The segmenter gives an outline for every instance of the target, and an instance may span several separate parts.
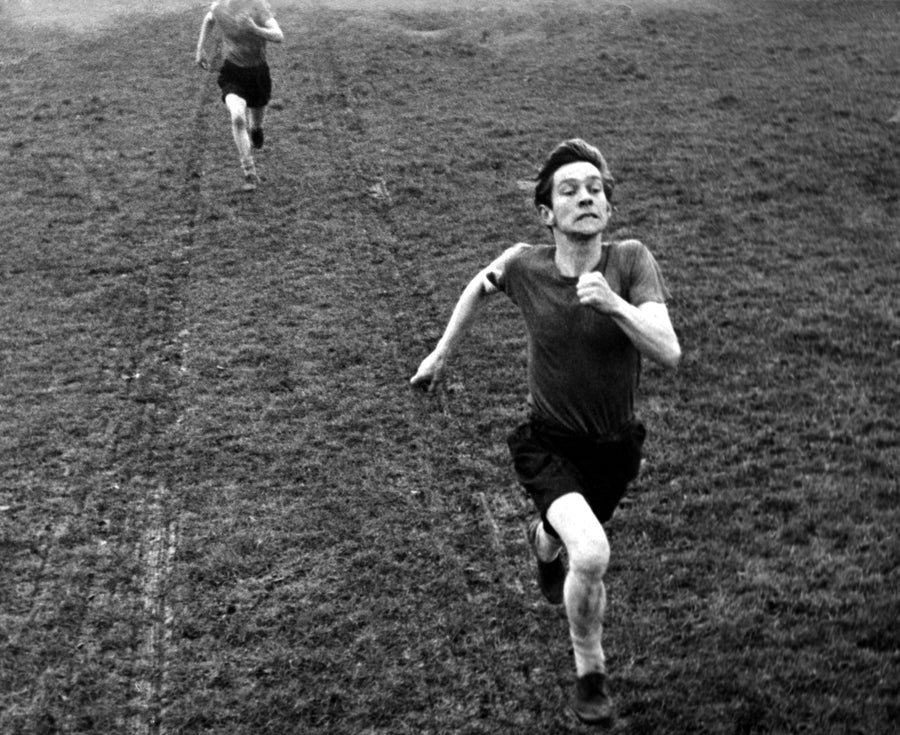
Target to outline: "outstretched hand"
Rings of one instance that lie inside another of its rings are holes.
[[[445,362],[445,358],[443,354],[436,350],[427,356],[420,364],[416,373],[410,380],[411,386],[427,392],[433,392],[436,386],[440,384],[444,376]]]

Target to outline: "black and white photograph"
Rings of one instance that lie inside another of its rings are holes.
[[[895,735],[900,723],[900,2],[889,0],[0,0],[0,734],[29,735]]]

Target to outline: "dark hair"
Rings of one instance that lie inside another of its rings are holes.
[[[573,138],[560,143],[548,156],[536,178],[534,201],[536,207],[543,205],[552,207],[552,190],[554,173],[560,168],[571,163],[583,161],[593,164],[600,171],[605,195],[607,200],[611,201],[615,183],[608,166],[599,149],[579,138]]]

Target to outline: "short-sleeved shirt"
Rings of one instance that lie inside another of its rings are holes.
[[[634,417],[634,396],[640,373],[640,355],[629,338],[611,317],[579,302],[576,290],[577,278],[561,275],[555,263],[555,246],[522,245],[503,263],[502,272],[488,274],[489,282],[506,293],[519,308],[524,318],[528,340],[528,384],[531,409],[536,418],[574,433],[603,437],[618,435]],[[602,273],[613,291],[635,306],[648,302],[665,302],[668,292],[659,267],[649,250],[636,239],[604,244],[603,254],[596,269]]]
[[[266,0],[218,0],[210,7],[213,17],[222,34],[223,50],[223,58],[238,66],[245,67],[256,67],[266,63],[266,40],[242,27],[238,20],[241,16],[249,14],[258,26],[263,26],[274,17]]]

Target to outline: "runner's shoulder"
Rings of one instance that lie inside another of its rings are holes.
[[[507,248],[495,261],[495,264],[505,265],[514,260],[529,258],[545,249],[545,246],[537,246],[523,242],[519,242]]]
[[[614,241],[610,241],[610,245],[613,249],[617,249],[625,251],[633,251],[642,249],[646,246],[641,241],[635,238],[626,238],[626,239]]]

